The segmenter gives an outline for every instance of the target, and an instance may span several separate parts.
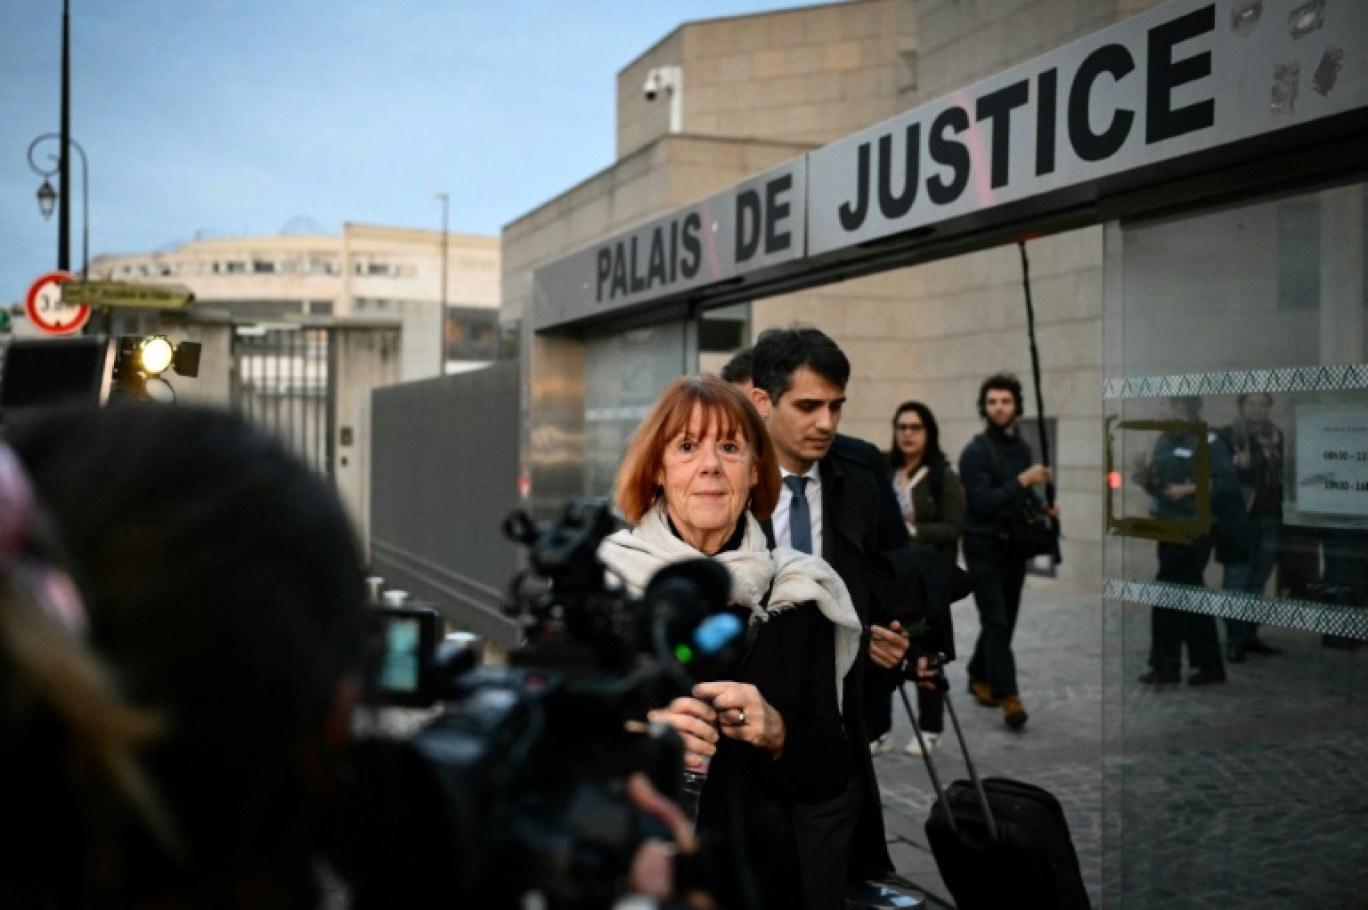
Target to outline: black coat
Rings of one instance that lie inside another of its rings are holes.
[[[1007,434],[994,427],[990,427],[970,441],[962,451],[959,462],[959,471],[966,495],[965,535],[996,538],[1007,515],[1021,509],[1032,492],[1019,482],[1018,476],[1032,465],[1032,450],[1019,433]]]
[[[754,684],[785,718],[786,742],[782,757],[776,760],[766,751],[725,737],[720,740],[700,802],[699,831],[735,842],[740,824],[747,857],[766,907],[803,907],[802,878],[797,872],[799,860],[791,811],[795,801],[815,803],[829,800],[840,794],[855,770],[836,700],[834,680],[834,625],[811,603],[777,613],[758,627],[758,633],[738,668],[723,677]],[[721,869],[724,893],[737,894],[734,864]]]
[[[948,604],[969,592],[963,571],[947,562],[931,548],[912,544],[888,480],[887,458],[871,443],[838,434],[826,457],[819,462],[822,496],[822,558],[831,565],[846,585],[862,624],[888,625],[895,617],[913,623],[938,604],[944,611],[948,630]],[[868,745],[869,737],[864,715],[865,687],[882,692],[885,699],[903,678],[897,670],[877,667],[869,658],[867,636],[862,640],[860,657],[846,678],[843,695],[845,736],[852,768],[859,775],[861,804],[848,876],[852,883],[880,877],[894,869],[886,845],[880,797]],[[773,542],[772,530],[767,520],[763,526]]]
[[[973,590],[967,574],[931,547],[911,542],[889,480],[887,456],[864,440],[838,435],[827,456],[818,463],[822,481],[823,556],[846,584],[862,623],[887,626],[896,618],[908,627],[924,622],[929,631],[913,642],[909,654],[944,652],[950,658],[955,657],[949,605]],[[904,678],[898,670],[881,668],[868,659],[868,639],[862,642],[862,655],[847,678],[844,697],[846,728],[861,781],[861,809],[852,854],[851,881],[861,881],[881,876],[894,869],[886,847],[880,796],[868,744],[871,739],[865,711],[886,714],[889,695]]]
[[[908,551],[908,536],[886,478],[886,462],[877,448],[860,440],[839,436],[826,457],[820,463],[823,527],[822,556],[844,581],[863,624],[886,624],[893,608],[889,602],[894,580],[889,554],[896,550]],[[849,873],[850,881],[860,881],[885,875],[894,868],[887,850],[880,797],[868,745],[869,739],[863,711],[865,685],[891,690],[899,680],[896,671],[880,669],[868,659],[867,638],[862,640],[861,655],[846,678],[844,719],[849,751],[861,783],[861,802]]]

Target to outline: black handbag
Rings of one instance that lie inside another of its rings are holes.
[[[1044,555],[1058,555],[1060,527],[1057,519],[1040,508],[1033,498],[1022,509],[1007,516],[1003,519],[999,533],[999,538],[1011,554],[1022,559],[1030,559]]]
[[[1034,495],[1028,495],[1020,509],[1004,516],[999,525],[998,538],[1008,552],[1017,558],[1026,560],[1045,555],[1051,555],[1057,563],[1062,562],[1059,545],[1060,537],[1060,526],[1057,518],[1049,514]],[[995,443],[988,434],[984,433],[979,435],[991,458],[995,485],[1002,485],[1006,478],[1002,455]]]

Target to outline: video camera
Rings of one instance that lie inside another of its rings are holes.
[[[380,607],[382,655],[377,671],[387,703],[409,706],[440,705],[440,712],[411,735],[399,739],[367,738],[357,746],[350,800],[339,822],[334,861],[356,890],[357,906],[607,907],[620,897],[635,851],[647,837],[670,838],[662,824],[634,807],[624,795],[628,776],[643,771],[661,793],[678,798],[683,750],[673,729],[644,721],[647,711],[691,690],[695,678],[707,678],[711,666],[734,660],[743,640],[740,622],[721,610],[729,600],[731,577],[723,566],[706,558],[680,563],[659,572],[639,599],[609,586],[596,550],[617,523],[605,503],[574,499],[553,523],[537,529],[525,513],[515,511],[504,524],[505,533],[528,548],[530,567],[511,581],[505,610],[522,624],[527,639],[503,667],[485,667],[469,649],[442,647],[435,610]]]

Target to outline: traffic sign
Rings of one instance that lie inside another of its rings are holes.
[[[81,303],[91,306],[114,307],[134,307],[164,309],[176,309],[185,307],[193,298],[193,294],[184,287],[169,285],[155,285],[108,281],[72,281],[61,286],[62,301]]]
[[[64,302],[60,290],[60,285],[75,278],[73,274],[63,271],[53,271],[40,276],[31,286],[26,297],[25,308],[29,319],[36,328],[47,334],[66,335],[78,332],[90,318],[90,307],[84,303],[76,304]]]

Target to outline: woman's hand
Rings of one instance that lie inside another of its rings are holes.
[[[786,736],[786,729],[782,715],[768,703],[754,685],[729,681],[717,681],[697,684],[692,691],[696,698],[710,700],[715,711],[721,734],[729,738],[749,743],[770,752],[776,759],[781,757]]]
[[[649,711],[646,718],[653,723],[664,723],[672,727],[680,737],[686,751],[703,756],[711,756],[716,753],[718,713],[706,702],[692,697],[680,697],[673,700],[666,708]]]

